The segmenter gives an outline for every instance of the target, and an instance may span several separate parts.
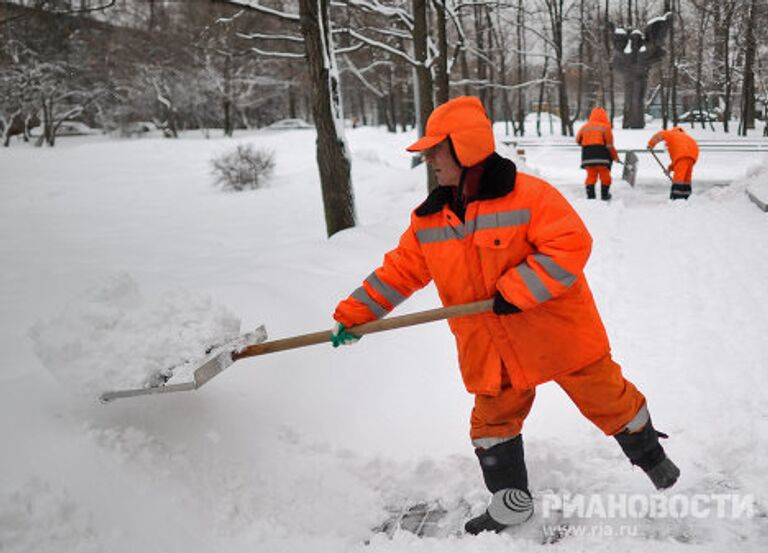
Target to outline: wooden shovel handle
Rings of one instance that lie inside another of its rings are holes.
[[[662,169],[662,170],[667,177],[668,178],[672,181],[672,178],[669,172],[653,150],[654,149],[649,149],[650,152],[653,156]]]
[[[358,336],[396,329],[456,317],[478,314],[492,310],[493,298],[470,303],[440,308],[389,318],[381,319],[349,328],[348,332]],[[318,332],[265,342],[249,346],[238,352],[232,354],[233,362],[239,359],[330,342],[331,329]]]

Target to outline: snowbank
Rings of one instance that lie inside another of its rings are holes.
[[[754,203],[764,211],[768,211],[768,156],[764,156],[761,163],[754,164],[748,167],[745,178],[737,183],[744,186],[747,193]]]

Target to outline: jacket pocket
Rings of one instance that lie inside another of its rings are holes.
[[[498,250],[507,249],[512,246],[519,234],[523,232],[521,227],[507,227],[500,228],[481,230],[476,231],[474,235],[474,243],[476,247],[493,250]]]

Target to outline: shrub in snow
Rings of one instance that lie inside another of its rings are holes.
[[[237,191],[260,188],[269,177],[274,169],[274,153],[264,150],[257,150],[251,145],[242,144],[237,146],[235,150],[221,155],[215,158],[211,162],[217,185],[221,185],[223,189]]]

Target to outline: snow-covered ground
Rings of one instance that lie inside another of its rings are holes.
[[[665,447],[683,471],[679,483],[664,496],[687,505],[697,496],[711,502],[736,497],[749,512],[734,518],[719,514],[608,519],[593,515],[569,522],[588,531],[547,546],[519,534],[419,539],[404,531],[390,537],[371,534],[392,507],[429,500],[480,511],[488,500],[467,434],[471,398],[462,388],[448,325],[440,323],[370,336],[350,348],[318,346],[237,362],[200,391],[99,403],[96,395],[106,388],[136,384],[156,368],[192,357],[207,343],[265,324],[273,339],[329,328],[334,305],[356,287],[395,243],[425,191],[424,166],[412,170],[404,148],[415,136],[362,127],[349,132],[359,226],[326,239],[312,130],[266,131],[208,140],[195,133],[178,140],[87,137],[61,139],[53,150],[16,145],[0,151],[0,546],[1,552],[97,552],[124,553],[412,551],[466,552],[549,551],[758,551],[768,537],[768,409],[764,400],[768,370],[768,216],[749,201],[744,188],[768,183],[768,161],[753,152],[703,152],[694,174],[694,195],[689,202],[670,203],[668,183],[649,155],[642,156],[636,188],[620,181],[621,167],[614,167],[614,198],[609,204],[584,200],[578,150],[558,148],[548,137],[526,150],[526,167],[554,183],[581,213],[596,241],[587,272],[619,362],[647,396],[656,426],[672,435]],[[632,469],[615,444],[586,421],[556,385],[542,385],[525,430],[531,486],[538,502],[569,492],[606,503],[616,497],[657,498],[643,473]],[[209,159],[243,141],[275,151],[276,172],[268,188],[244,193],[222,193],[211,186]],[[618,148],[642,147],[658,126],[641,131],[615,131]],[[398,309],[400,314],[437,306],[437,295],[428,287]],[[637,528],[636,536],[605,535],[622,524]],[[726,137],[697,129],[699,138]]]

